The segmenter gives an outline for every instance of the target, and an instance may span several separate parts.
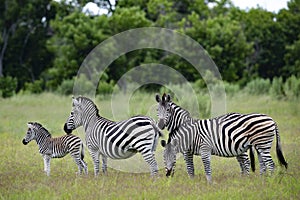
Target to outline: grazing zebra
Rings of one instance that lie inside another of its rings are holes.
[[[216,118],[201,120],[191,118],[188,112],[171,101],[170,95],[163,94],[162,99],[156,94],[156,99],[158,103],[158,115],[159,119],[158,128],[164,129],[166,126],[170,133],[168,142],[163,141],[161,145],[165,146],[164,155],[164,160],[168,176],[175,172],[173,170],[176,160],[176,153],[182,152],[187,166],[187,170],[190,177],[194,177],[193,155],[201,155],[202,160],[208,182],[211,182],[211,167],[210,165],[211,155],[216,155],[224,157],[236,157],[240,165],[242,170],[249,170],[249,160],[246,151],[253,148],[257,151],[260,165],[260,174],[265,173],[267,165],[272,173],[274,169],[274,163],[271,157],[270,151],[275,134],[277,140],[276,147],[277,155],[279,162],[287,168],[287,163],[284,158],[281,148],[279,133],[276,123],[268,116],[261,114],[249,114],[245,115],[236,113],[227,114]]]
[[[64,130],[68,134],[78,127],[83,126],[86,136],[86,143],[94,163],[94,168],[95,176],[99,175],[99,157],[102,156],[102,169],[103,173],[107,173],[107,158],[118,159],[126,159],[136,154],[137,152],[141,153],[145,161],[149,164],[152,177],[158,173],[158,166],[154,156],[154,152],[156,149],[158,139],[162,134],[157,128],[154,120],[145,116],[135,116],[123,121],[115,122],[112,121],[100,116],[97,106],[93,102],[93,101],[85,97],[81,97],[73,98],[73,104],[71,113],[64,126]]]
[[[40,124],[36,122],[27,122],[28,129],[27,133],[22,141],[25,146],[32,140],[36,140],[39,147],[39,153],[43,156],[44,162],[44,170],[49,177],[50,173],[50,162],[51,158],[59,158],[63,157],[69,153],[74,159],[78,167],[79,173],[81,175],[83,168],[86,174],[88,173],[87,169],[87,165],[84,160],[84,153],[83,144],[80,138],[72,134],[59,137],[55,138],[52,138],[50,133]]]

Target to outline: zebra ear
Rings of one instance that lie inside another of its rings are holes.
[[[161,100],[159,94],[156,94],[155,99],[156,97],[156,100],[158,103],[162,101]]]
[[[28,128],[33,128],[33,123],[32,122],[28,122],[27,124]]]
[[[169,93],[167,96],[167,102],[170,102],[171,101],[171,97]]]
[[[166,146],[166,141],[165,140],[161,140],[161,144],[163,148],[164,147]]]
[[[76,98],[72,97],[72,100],[73,106],[78,106],[79,104],[79,102]]]

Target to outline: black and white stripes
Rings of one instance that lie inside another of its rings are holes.
[[[264,173],[267,166],[272,173],[274,169],[274,163],[271,157],[270,151],[275,134],[277,141],[276,146],[277,154],[280,164],[283,164],[287,169],[287,163],[284,159],[280,145],[280,139],[277,126],[273,119],[264,114],[249,114],[245,115],[237,113],[227,114],[216,118],[201,120],[194,119],[189,116],[188,112],[181,108],[171,101],[170,96],[164,94],[161,99],[157,94],[156,98],[158,105],[159,128],[167,127],[170,132],[168,142],[161,142],[165,146],[164,159],[167,167],[167,174],[171,174],[170,172],[175,163],[173,152],[179,152],[183,153],[186,162],[188,174],[194,177],[193,155],[201,155],[206,174],[207,180],[211,182],[211,174],[210,159],[211,155],[216,155],[224,157],[236,157],[241,167],[242,173],[249,173],[250,163],[246,151],[256,149],[260,163],[260,174]]]
[[[84,160],[84,153],[83,144],[80,138],[72,134],[59,137],[55,138],[52,138],[50,133],[40,124],[36,122],[28,122],[27,127],[28,125],[28,130],[22,142],[26,146],[31,140],[35,140],[39,147],[39,153],[43,156],[44,162],[44,170],[49,177],[50,173],[50,162],[51,158],[59,158],[63,157],[69,153],[72,156],[78,167],[79,173],[81,174],[83,169],[87,175],[87,165]]]
[[[70,133],[79,126],[83,126],[86,136],[86,143],[94,163],[95,176],[99,174],[99,157],[102,156],[102,169],[105,174],[107,170],[107,158],[118,159],[125,159],[134,155],[138,152],[141,153],[144,159],[150,166],[151,175],[156,175],[158,171],[158,167],[154,155],[159,137],[161,134],[156,125],[153,119],[145,116],[135,116],[123,121],[115,122],[104,118],[99,115],[96,105],[89,99],[85,97],[73,98],[73,105],[71,113],[65,124],[64,129],[66,133]]]

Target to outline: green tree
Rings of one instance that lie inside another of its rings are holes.
[[[284,66],[281,75],[285,78],[287,78],[291,76],[291,75],[295,75],[300,76],[300,36],[299,32],[300,28],[300,0],[291,0],[288,4],[288,9],[283,9],[279,12],[277,17],[277,21],[281,26],[285,41],[285,45]]]
[[[300,33],[299,35],[299,39],[295,41],[294,42],[293,44],[286,46],[286,50],[287,50],[285,55],[284,58],[285,61],[284,74],[293,75],[300,77]]]
[[[48,81],[47,82],[47,88],[54,89],[61,84],[64,79],[70,79],[75,76],[78,70],[84,59],[92,49],[102,41],[107,38],[107,17],[105,16],[91,17],[84,14],[80,11],[74,11],[69,15],[62,18],[58,17],[57,16],[55,20],[51,21],[51,26],[55,34],[48,40],[47,45],[47,49],[55,55],[53,63],[53,67],[46,72],[45,77]]]
[[[260,8],[256,8],[246,12],[245,11],[239,12],[240,14],[239,19],[242,26],[245,34],[247,38],[247,41],[252,42],[252,54],[248,57],[247,61],[249,64],[247,72],[251,76],[258,76],[264,78],[272,78],[276,76],[280,76],[281,70],[284,64],[283,59],[284,54],[285,38],[282,31],[282,26],[276,22],[276,14],[267,11]]]
[[[201,20],[201,17],[196,13],[194,12],[190,15],[189,15],[187,20],[189,24],[188,28],[185,28],[185,33],[193,38],[200,43],[209,54],[214,61],[218,67],[222,75],[223,79],[232,82],[236,81],[241,79],[247,66],[246,59],[250,52],[251,54],[251,43],[246,41],[246,37],[241,26],[239,22],[232,19],[227,15],[220,15],[216,17],[210,18],[206,20]]]
[[[23,86],[26,81],[33,81],[37,79],[44,69],[48,67],[48,64],[51,60],[51,56],[45,47],[46,38],[50,36],[49,22],[54,16],[55,11],[51,5],[51,1],[33,0],[20,1],[12,0],[1,0],[0,5],[0,29],[1,33],[0,40],[0,76],[6,75],[18,78],[19,89]]]

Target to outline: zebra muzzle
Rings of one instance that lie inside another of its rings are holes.
[[[30,142],[28,142],[24,139],[23,138],[22,142],[25,146],[26,145]]]
[[[158,123],[158,126],[162,131],[165,127],[164,120],[162,119],[160,119]]]
[[[170,177],[172,173],[172,169],[167,169],[166,167],[166,176],[169,177]]]
[[[66,122],[64,125],[64,129],[65,133],[70,134],[72,133],[72,129],[68,129],[67,124]]]

